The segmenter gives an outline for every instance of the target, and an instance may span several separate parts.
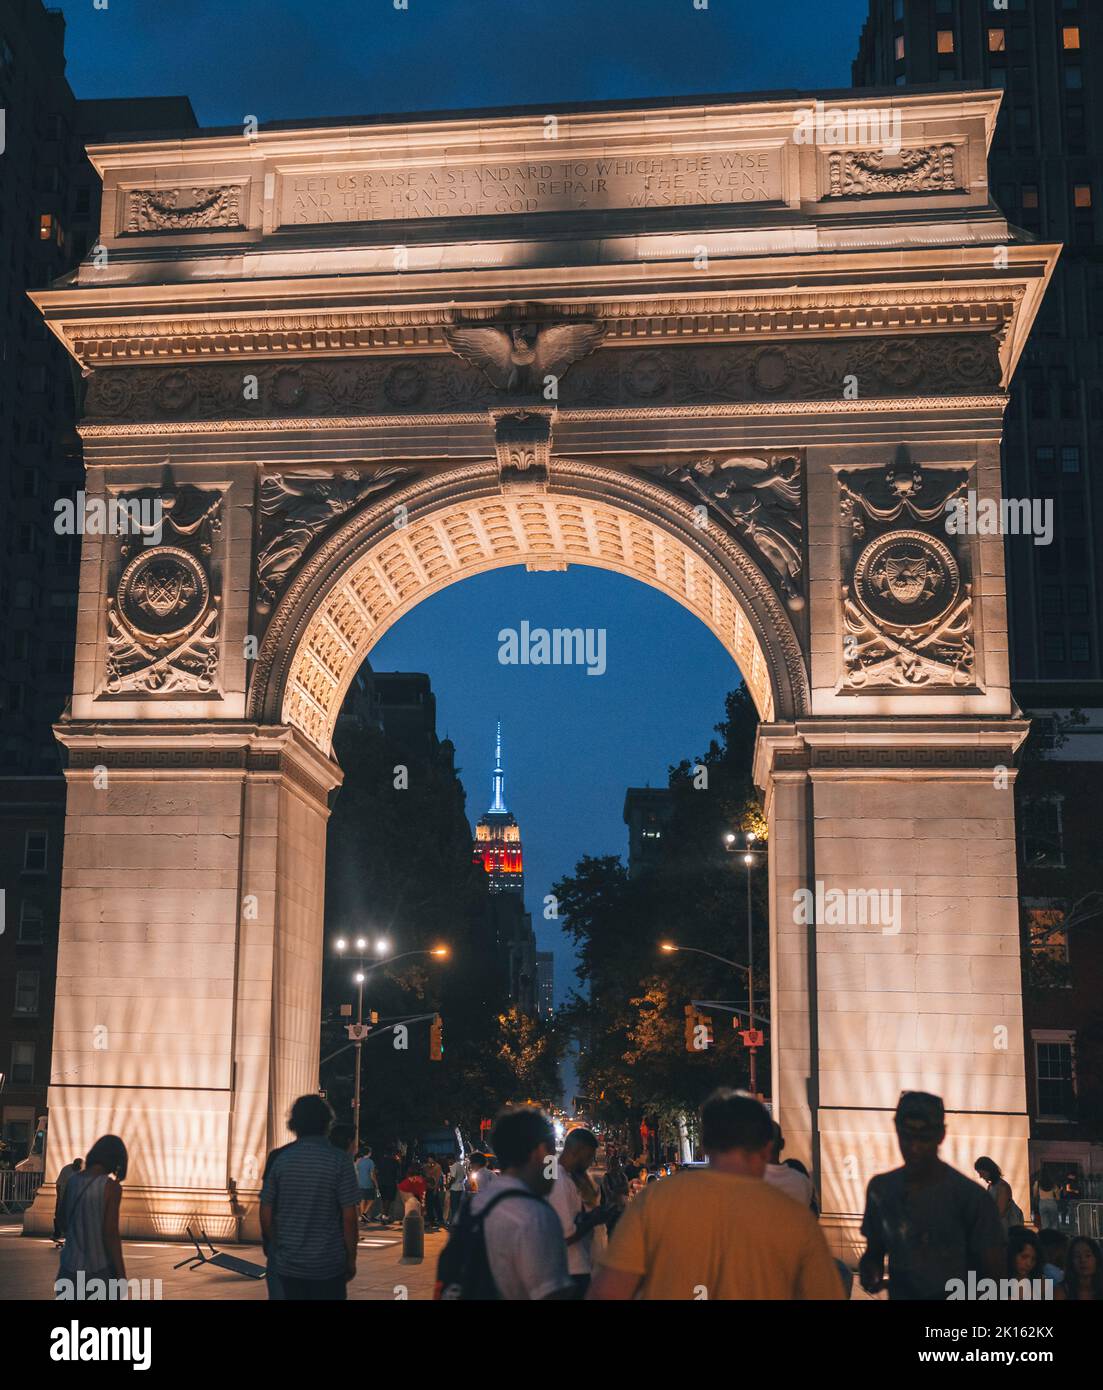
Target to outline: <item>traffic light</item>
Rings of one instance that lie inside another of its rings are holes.
[[[442,1019],[439,1013],[434,1015],[430,1030],[430,1049],[429,1054],[430,1060],[441,1061],[443,1057],[443,1032]]]
[[[711,1047],[714,1041],[711,1016],[701,1011],[692,1004],[686,1004],[685,1009],[685,1045],[688,1052],[699,1053]]]

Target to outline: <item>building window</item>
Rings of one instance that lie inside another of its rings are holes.
[[[40,215],[39,222],[39,238],[43,241],[48,241],[53,237],[54,231],[54,219],[52,214],[45,213]]]
[[[1080,33],[1079,26],[1069,26],[1062,27],[1062,46],[1064,50],[1079,50],[1081,46],[1080,39]]]
[[[1064,868],[1062,809],[1062,803],[1059,795],[1024,800],[1020,808],[1020,829],[1022,862],[1026,869]],[[1063,660],[1064,645],[1062,637],[1062,656]]]
[[[12,1046],[11,1063],[11,1080],[14,1085],[32,1085],[34,1080],[35,1046],[34,1042],[14,1042]]]
[[[894,0],[893,11],[893,16],[894,22],[899,23],[903,21],[905,10],[905,0]]]
[[[28,945],[38,945],[42,943],[44,934],[44,915],[41,906],[33,900],[24,898],[21,904],[17,940],[17,944]]]
[[[999,53],[1007,52],[1007,40],[1006,30],[1002,28],[988,28],[988,52]]]
[[[1071,66],[1065,67],[1064,76],[1064,84],[1067,90],[1079,90],[1083,88],[1082,70],[1080,66]]]
[[[1038,185],[1023,185],[1022,190],[1022,207],[1026,210],[1039,208],[1039,194]]]
[[[48,833],[44,831],[34,831],[28,830],[25,835],[25,844],[23,868],[25,872],[43,873],[46,869],[47,859]]]
[[[40,983],[40,973],[36,970],[22,970],[16,972],[15,1004],[14,1014],[26,1016],[37,1016],[39,1009]]]
[[[1078,664],[1089,664],[1091,660],[1091,647],[1089,635],[1084,633],[1073,633],[1069,637],[1070,660]]]
[[[938,30],[936,42],[937,46],[937,52],[941,54],[953,54],[955,50],[954,41],[954,34],[952,30]]]
[[[1038,446],[1035,451],[1035,463],[1036,471],[1042,475],[1052,475],[1055,467],[1055,452],[1052,446]]]
[[[1029,956],[1027,974],[1028,984],[1034,988],[1071,988],[1071,977],[1065,912],[1063,908],[1024,900],[1024,908],[1029,940]]]
[[[894,42],[895,59],[898,63],[904,60],[906,51],[905,44],[905,38],[901,35],[896,35]]]
[[[1088,589],[1084,586],[1069,586],[1067,593],[1068,610],[1069,614],[1082,615],[1087,614],[1089,610],[1088,595]]]
[[[1061,470],[1063,474],[1079,474],[1081,470],[1079,446],[1064,446],[1061,450]]]
[[[1043,635],[1043,660],[1048,663],[1060,663],[1065,661],[1065,644],[1063,634],[1048,632]]]
[[[1037,1085],[1037,1118],[1070,1121],[1076,1117],[1076,1095],[1073,1050],[1073,1042],[1042,1041],[1034,1038]]]
[[[1090,183],[1078,183],[1074,185],[1074,206],[1078,208],[1090,208],[1093,206],[1092,195],[1092,189]]]
[[[1060,584],[1043,584],[1041,590],[1041,612],[1048,617],[1059,616],[1062,612],[1062,590]]]

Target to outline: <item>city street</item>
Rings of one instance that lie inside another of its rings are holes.
[[[268,1301],[265,1281],[246,1278],[211,1267],[173,1269],[193,1248],[180,1243],[124,1242],[128,1278],[162,1282],[161,1296],[166,1300]],[[348,1288],[350,1300],[431,1300],[437,1260],[445,1238],[443,1233],[426,1234],[425,1255],[421,1263],[403,1263],[401,1230],[394,1227],[380,1231],[364,1231],[360,1238],[357,1275]],[[58,1265],[58,1256],[50,1238],[21,1237],[21,1220],[5,1219],[0,1225],[0,1304],[16,1300],[51,1300]],[[263,1254],[258,1246],[234,1245],[221,1247],[236,1256],[264,1264]]]

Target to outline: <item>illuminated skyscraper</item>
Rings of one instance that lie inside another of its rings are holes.
[[[499,720],[497,727],[495,766],[492,779],[492,799],[489,809],[476,825],[474,849],[474,861],[482,865],[489,877],[491,893],[508,892],[523,896],[524,884],[522,847],[519,827],[515,818],[506,806],[504,796],[504,770],[502,764],[501,724]]]

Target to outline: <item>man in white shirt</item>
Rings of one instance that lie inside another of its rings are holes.
[[[449,1207],[447,1216],[449,1227],[454,1226],[457,1222],[463,1197],[467,1189],[467,1166],[461,1156],[457,1155],[449,1168],[447,1176],[447,1183],[449,1195]]]
[[[575,1298],[576,1292],[567,1269],[566,1251],[557,1216],[544,1198],[554,1182],[555,1131],[547,1117],[535,1106],[504,1110],[494,1123],[493,1142],[501,1170],[492,1183],[475,1192],[471,1198],[472,1216],[484,1214],[483,1227],[488,1266],[502,1300],[525,1301]]]
[[[773,1142],[769,1161],[764,1174],[765,1182],[783,1192],[807,1208],[812,1208],[814,1192],[812,1181],[807,1173],[781,1162],[780,1154],[784,1147],[784,1138],[779,1125],[775,1120],[773,1124]]]
[[[593,1263],[592,1255],[593,1229],[580,1233],[575,1222],[585,1209],[580,1183],[591,1185],[586,1172],[597,1153],[597,1140],[591,1131],[579,1127],[568,1134],[558,1161],[558,1173],[548,1199],[559,1219],[566,1247],[568,1270],[580,1296],[584,1297],[591,1279]]]
[[[496,1176],[489,1167],[487,1157],[483,1152],[473,1152],[470,1159],[467,1190],[473,1193],[485,1190]]]

